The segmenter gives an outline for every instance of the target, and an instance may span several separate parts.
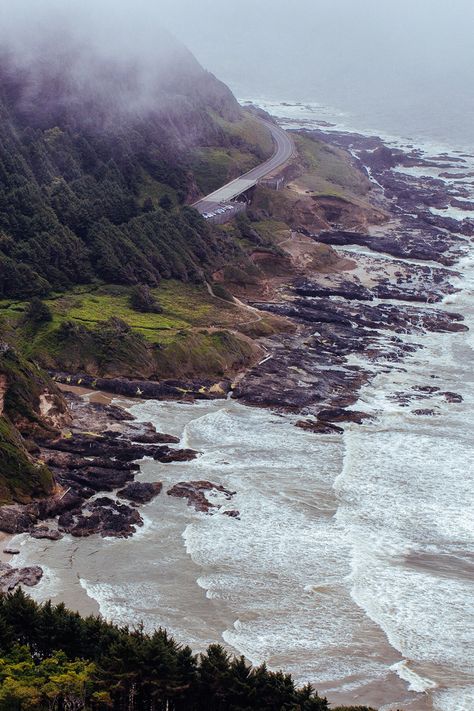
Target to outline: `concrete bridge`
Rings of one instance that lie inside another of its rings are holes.
[[[275,148],[272,157],[263,163],[196,202],[193,206],[208,220],[224,222],[242,209],[241,203],[232,203],[235,199],[282,167],[293,155],[295,148],[294,143],[290,135],[277,125],[262,119],[257,118],[271,133]]]

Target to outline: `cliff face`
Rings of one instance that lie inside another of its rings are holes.
[[[35,446],[30,438],[35,437],[47,438],[57,434],[57,428],[68,423],[69,419],[65,402],[60,392],[48,376],[33,364],[28,362],[5,344],[0,344],[0,503],[7,503],[12,501],[27,502],[33,497],[45,495],[51,492],[53,485],[53,478],[48,468],[35,458]]]

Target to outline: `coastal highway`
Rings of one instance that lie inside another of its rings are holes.
[[[271,132],[274,143],[275,151],[271,158],[243,175],[233,180],[212,193],[202,198],[192,206],[202,214],[207,214],[222,204],[227,203],[257,184],[259,180],[263,179],[285,164],[293,155],[295,147],[292,139],[289,134],[277,125],[262,119],[256,119]]]

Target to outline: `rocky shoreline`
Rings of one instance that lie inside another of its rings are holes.
[[[135,480],[140,471],[140,461],[149,458],[162,463],[185,462],[198,457],[199,453],[189,449],[179,448],[179,438],[158,432],[151,423],[136,422],[126,409],[119,406],[90,402],[86,392],[82,395],[65,390],[64,394],[73,418],[72,426],[63,430],[60,436],[39,442],[37,454],[41,461],[49,467],[55,477],[55,490],[51,496],[29,503],[0,506],[0,531],[12,535],[26,533],[37,539],[60,540],[66,534],[79,538],[97,535],[104,537],[126,538],[132,536],[144,523],[138,508],[162,493],[162,482],[143,483]],[[216,492],[229,501],[234,494],[212,482],[182,482],[168,491],[168,495],[186,499],[198,511],[213,513],[221,509],[218,504],[209,500],[206,495]],[[2,563],[0,571],[0,590],[8,591],[19,585],[33,586],[41,580],[42,570],[36,566],[25,568],[16,568],[8,563]],[[7,545],[3,550],[4,554],[13,556],[20,551]],[[225,511],[226,515],[238,517],[238,511]]]
[[[380,138],[349,133],[327,132],[318,129],[304,131],[314,138],[350,152],[359,170],[373,181],[370,201],[377,213],[376,224],[362,226],[357,230],[348,230],[339,225],[337,205],[333,205],[330,217],[332,229],[319,229],[313,233],[305,227],[296,228],[298,234],[320,245],[324,244],[344,251],[338,256],[348,256],[351,267],[329,273],[309,269],[289,277],[270,301],[246,298],[252,308],[286,318],[296,326],[295,331],[259,339],[268,356],[234,381],[224,377],[221,382],[165,380],[159,383],[140,380],[133,381],[120,378],[95,378],[81,374],[53,373],[56,382],[103,390],[128,397],[191,401],[219,399],[231,395],[246,404],[271,408],[307,416],[314,431],[326,431],[315,426],[319,411],[325,408],[347,408],[357,402],[359,390],[373,375],[369,362],[398,361],[417,348],[403,337],[408,334],[458,332],[466,330],[462,315],[431,307],[457,291],[452,281],[460,276],[453,266],[466,251],[467,242],[474,234],[474,218],[459,221],[438,213],[451,207],[472,208],[466,189],[457,184],[454,188],[440,179],[397,172],[397,168],[443,168],[449,177],[449,169],[461,171],[464,159],[445,156],[427,160],[417,148],[407,152],[387,147]],[[352,357],[363,355],[368,366],[348,364]],[[382,212],[386,220],[381,224],[379,217]]]
[[[317,131],[306,132],[320,140],[350,151],[361,168],[373,181],[372,201],[388,215],[385,223],[349,231],[337,224],[338,214],[333,215],[334,229],[312,233],[306,229],[300,231],[309,239],[340,249],[353,260],[352,268],[334,273],[307,273],[296,277],[271,301],[251,301],[253,307],[291,319],[298,326],[295,333],[266,339],[263,344],[271,357],[251,370],[239,383],[233,395],[246,404],[276,408],[308,416],[308,420],[300,422],[306,429],[321,433],[329,433],[321,411],[327,408],[349,408],[357,402],[360,388],[372,378],[371,361],[377,369],[383,361],[402,362],[405,355],[419,348],[406,337],[412,334],[458,332],[467,331],[462,315],[433,306],[459,290],[452,283],[461,276],[452,266],[467,252],[470,238],[474,235],[474,218],[460,221],[431,212],[461,206],[470,211],[473,206],[464,200],[469,193],[461,186],[453,188],[442,180],[394,172],[394,168],[452,167],[444,155],[437,161],[428,161],[416,149],[409,153],[389,148],[378,138],[354,134]],[[361,357],[367,365],[354,364],[354,358]],[[341,419],[351,421],[350,409]]]
[[[386,223],[351,232],[337,224],[337,215],[333,215],[334,229],[312,233],[302,228],[300,232],[307,240],[348,251],[350,268],[329,273],[308,270],[291,276],[270,300],[247,300],[253,308],[285,317],[295,325],[294,331],[260,340],[268,355],[236,381],[164,381],[160,383],[139,380],[103,379],[55,372],[54,379],[63,384],[73,424],[54,438],[36,442],[36,456],[54,473],[55,489],[52,496],[26,504],[0,507],[0,530],[9,534],[27,533],[38,539],[60,540],[66,533],[78,538],[87,536],[130,537],[144,524],[139,508],[161,494],[162,482],[142,483],[134,480],[140,469],[140,460],[150,458],[163,463],[193,460],[200,453],[180,448],[177,438],[158,432],[151,423],[137,423],[125,409],[115,405],[95,403],[70,391],[72,386],[110,392],[126,397],[189,401],[233,397],[244,403],[299,415],[295,425],[315,434],[340,435],[346,423],[362,424],[371,414],[353,409],[361,388],[385,362],[400,362],[420,346],[409,342],[408,334],[464,332],[463,316],[432,306],[457,291],[451,280],[460,276],[452,267],[462,254],[467,241],[474,233],[474,220],[459,221],[431,212],[430,208],[456,207],[467,196],[461,187],[454,190],[440,180],[393,172],[396,166],[422,167],[431,165],[451,167],[448,161],[428,162],[416,151],[409,153],[389,149],[377,138],[315,131],[317,138],[351,151],[361,167],[375,182],[372,200],[387,216]],[[213,482],[193,481],[176,484],[166,494],[183,499],[197,511],[209,515],[219,512],[237,519],[240,511],[227,509],[219,501],[230,502],[235,493]],[[427,382],[411,393],[398,393],[398,401],[420,416],[433,416],[436,410],[423,401],[439,398],[455,405],[462,397]],[[19,584],[33,585],[40,580],[42,571],[4,567],[0,573],[0,589],[10,589]]]

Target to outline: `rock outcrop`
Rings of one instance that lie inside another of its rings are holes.
[[[149,502],[161,493],[163,486],[161,482],[146,483],[138,482],[132,482],[123,489],[119,490],[117,494],[120,498],[125,498],[136,504],[144,504]]]
[[[96,534],[106,537],[110,536],[124,538],[132,536],[136,531],[136,526],[143,526],[143,520],[135,508],[119,503],[108,497],[100,497],[87,503],[79,510],[71,511],[61,515],[58,522],[59,531],[68,533],[75,537],[86,537]]]
[[[223,486],[206,481],[193,481],[189,482],[180,482],[169,489],[166,493],[170,496],[187,499],[188,505],[194,507],[196,511],[207,513],[211,513],[213,509],[219,509],[222,504],[211,502],[205,494],[217,494],[224,497],[225,500],[231,500],[236,492],[230,491]]]
[[[0,592],[6,593],[11,591],[16,587],[22,585],[29,587],[35,586],[41,579],[43,575],[43,570],[38,566],[34,566],[22,568],[15,568],[7,563],[0,563]]]
[[[130,421],[127,412],[115,406],[88,403],[78,396],[69,393],[67,397],[74,415],[73,426],[58,436],[42,440],[38,454],[54,476],[55,488],[53,494],[25,505],[18,504],[0,507],[0,530],[11,534],[28,532],[35,538],[58,540],[66,533],[79,537],[93,535],[130,537],[143,522],[136,506],[150,501],[161,492],[162,484],[134,482],[135,475],[140,469],[139,460],[149,457],[161,462],[190,461],[198,455],[192,450],[175,448],[162,443],[177,444],[179,438],[157,432],[153,424]],[[98,494],[118,491],[119,496],[133,502],[133,507]],[[88,432],[77,430],[77,424],[84,425],[88,425]]]

